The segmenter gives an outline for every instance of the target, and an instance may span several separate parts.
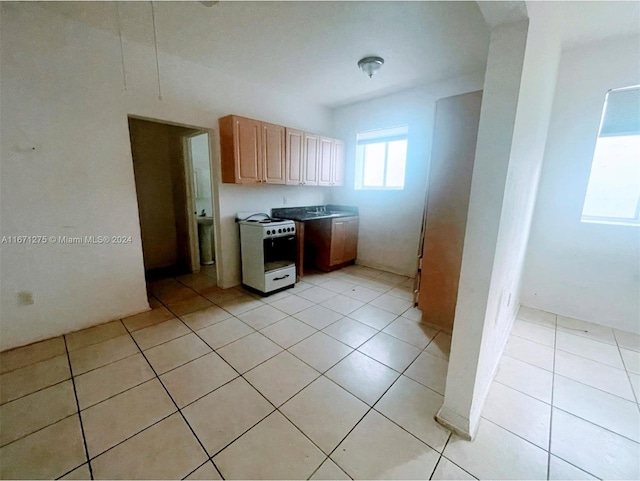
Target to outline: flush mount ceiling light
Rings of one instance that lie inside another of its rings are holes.
[[[372,56],[370,57],[366,57],[361,59],[358,63],[358,67],[367,75],[371,78],[381,67],[384,63],[384,59],[380,57]]]

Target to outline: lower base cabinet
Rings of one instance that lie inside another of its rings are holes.
[[[323,271],[330,271],[354,262],[357,256],[358,228],[359,220],[357,216],[328,219],[321,219],[305,222],[305,238],[304,242],[305,260],[305,265],[314,267]]]

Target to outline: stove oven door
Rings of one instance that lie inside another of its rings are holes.
[[[295,239],[295,235],[289,235],[280,237],[264,239],[263,243],[264,261],[264,269],[266,275],[269,272],[291,266],[295,266],[296,246]]]

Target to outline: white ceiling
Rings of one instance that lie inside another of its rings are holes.
[[[197,2],[160,2],[155,3],[159,49],[232,76],[248,79],[271,88],[306,98],[313,102],[332,107],[455,76],[484,70],[490,31],[476,2],[440,1],[377,2],[334,1],[268,2],[223,1],[209,8]],[[529,9],[544,5],[540,11],[556,20],[560,19],[564,47],[571,47],[581,43],[597,41],[610,36],[637,33],[640,29],[640,1],[584,1],[525,2]],[[118,7],[122,33],[125,38],[149,45],[154,42],[150,2],[117,2],[80,2],[41,2],[41,6],[63,15],[118,35]],[[357,60],[370,54],[385,58],[385,66],[372,80],[357,69]]]
[[[159,49],[233,76],[245,78],[278,90],[305,97],[322,105],[335,106],[462,74],[485,70],[489,33],[476,2],[223,2],[207,8],[198,2],[155,2],[155,10]],[[103,30],[118,33],[116,5],[111,2],[42,2],[45,8]],[[148,45],[154,41],[150,2],[119,2],[122,36]],[[357,67],[358,60],[371,54],[385,58],[385,67],[372,79],[367,78]]]
[[[565,1],[527,2],[527,4],[543,4],[548,9],[548,15],[559,18],[564,48],[571,48],[581,44],[596,42],[609,37],[636,34],[640,33],[640,3],[636,0],[624,1],[601,0],[603,1]]]

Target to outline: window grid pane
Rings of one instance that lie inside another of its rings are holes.
[[[388,141],[387,167],[385,187],[402,188],[405,186],[404,185],[406,162],[407,140],[405,139],[389,142]]]
[[[582,222],[640,225],[640,86],[609,90],[605,98],[599,134],[596,143],[581,216]]]
[[[599,137],[596,144],[593,162],[583,209],[582,216],[593,219],[598,218],[613,220],[637,220],[638,214],[637,210],[640,199],[640,135],[629,136]]]
[[[382,129],[359,132],[356,139],[356,173],[354,185],[354,189],[391,190],[400,190],[404,188],[404,179],[406,172],[406,164],[408,127],[406,125]]]
[[[386,143],[373,143],[365,145],[364,158],[364,170],[363,185],[367,187],[384,187],[385,155]]]

